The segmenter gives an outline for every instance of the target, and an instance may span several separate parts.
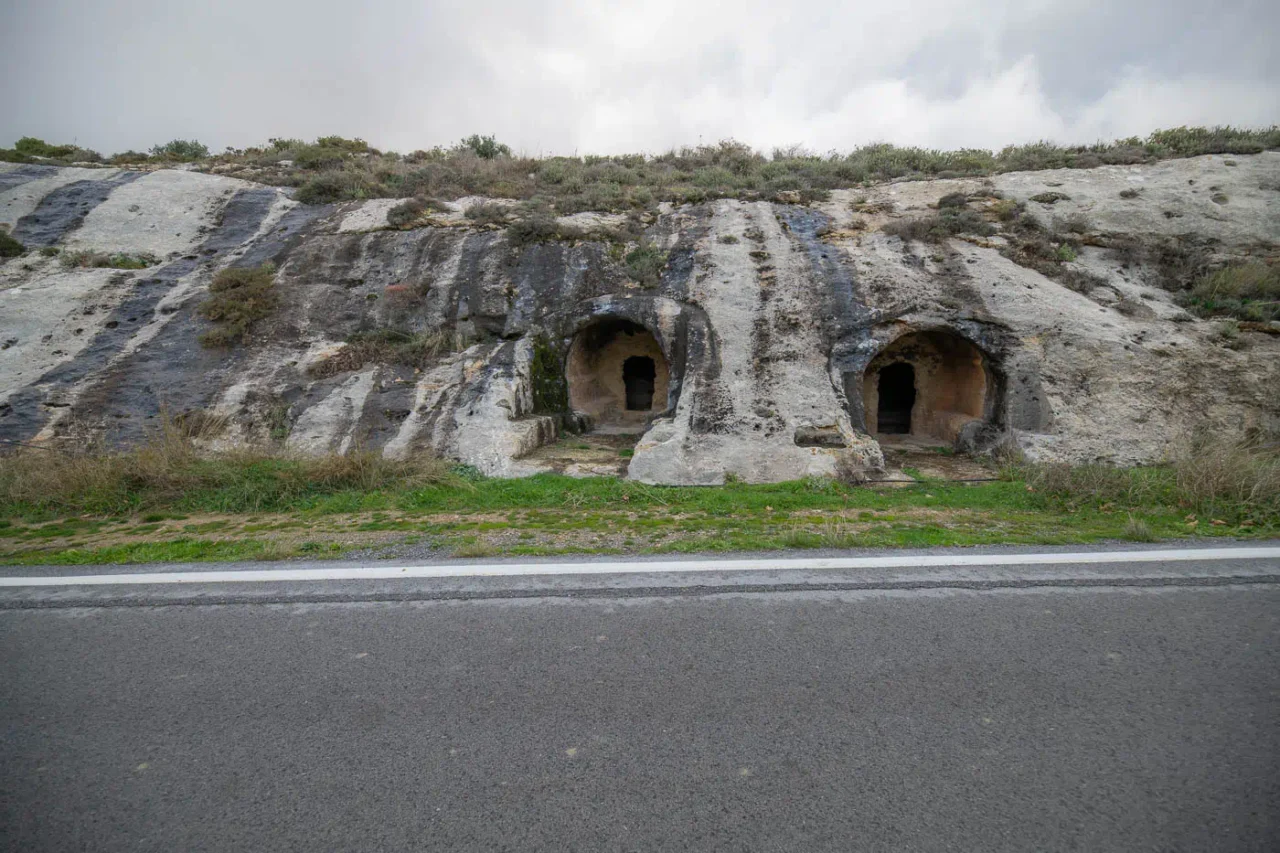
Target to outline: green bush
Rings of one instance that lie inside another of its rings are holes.
[[[69,145],[51,145],[42,140],[32,137],[23,137],[14,144],[14,150],[29,157],[57,158],[64,158],[71,154],[75,151],[75,146]]]
[[[355,168],[344,168],[340,170],[330,170],[322,171],[302,184],[295,193],[294,199],[305,204],[327,204],[345,200],[353,200],[384,197],[394,197],[396,193],[378,180],[378,176]]]
[[[423,199],[413,197],[393,207],[388,213],[387,218],[390,225],[400,227],[416,222],[425,211],[427,207]]]
[[[327,172],[309,179],[298,188],[294,195],[295,200],[305,204],[327,204],[354,197],[350,195],[352,182],[347,176],[340,172]]]
[[[21,242],[14,238],[6,231],[0,229],[0,258],[8,258],[20,256],[25,252],[25,248]]]
[[[218,273],[209,286],[210,297],[199,306],[198,314],[216,324],[215,328],[203,334],[200,339],[202,344],[208,347],[227,347],[239,342],[255,322],[272,313],[280,302],[274,286],[275,266],[269,263],[255,268],[227,268]]]
[[[992,204],[991,210],[999,221],[1009,223],[1015,221],[1021,216],[1025,209],[1025,205],[1010,199],[1000,199]]]
[[[186,140],[176,139],[162,145],[155,145],[150,152],[151,157],[164,160],[184,162],[209,158],[209,151],[206,146],[195,140]]]
[[[549,209],[537,209],[522,213],[507,228],[508,241],[515,247],[533,243],[546,242],[557,238],[561,235],[554,215]]]
[[[918,218],[893,220],[881,227],[884,232],[897,237],[908,243],[914,240],[925,242],[941,242],[950,237],[962,234],[970,234],[985,236],[993,234],[996,229],[976,212],[968,209],[949,206],[942,209],[935,215]]]
[[[1192,157],[1208,154],[1253,154],[1280,146],[1280,126],[1257,131],[1243,130],[1230,127],[1184,127],[1154,131],[1147,139],[1147,149],[1158,156]]]
[[[569,410],[568,390],[563,364],[550,344],[544,337],[539,336],[533,340],[533,352],[530,367],[530,381],[533,399],[533,411],[540,413],[561,413]]]
[[[582,230],[573,226],[558,223],[553,207],[542,199],[536,199],[522,205],[516,220],[507,227],[508,240],[512,245],[517,246],[554,240],[578,240],[586,236]]]
[[[303,169],[316,170],[339,167],[346,161],[350,153],[343,148],[318,145],[306,145],[292,153],[291,158],[296,166]]]
[[[489,202],[482,202],[468,206],[464,214],[466,218],[480,225],[490,225],[505,224],[507,219],[507,209],[505,205]]]
[[[500,157],[510,157],[512,153],[510,147],[504,144],[497,142],[494,136],[473,135],[460,141],[458,147],[472,152],[482,159],[491,160]]]
[[[23,137],[17,142],[12,150],[13,157],[0,157],[15,162],[33,162],[33,158],[53,159],[64,163],[79,162],[102,162],[102,157],[98,152],[72,145],[52,145],[34,137]]]
[[[639,245],[625,256],[624,263],[628,276],[634,281],[642,286],[651,287],[655,286],[659,283],[661,275],[667,264],[668,254],[651,242],[642,239]]]
[[[317,138],[314,145],[320,147],[341,149],[350,153],[377,153],[362,139],[357,138],[349,139],[335,135]],[[287,142],[292,145],[296,144],[297,140],[276,140],[276,143]]]

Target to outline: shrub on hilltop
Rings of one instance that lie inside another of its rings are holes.
[[[162,145],[154,146],[149,153],[152,158],[169,161],[187,162],[209,158],[209,149],[201,143],[195,140],[186,140],[176,139]]]

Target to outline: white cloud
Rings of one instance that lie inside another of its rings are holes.
[[[1157,127],[1164,128],[1186,125],[1270,125],[1280,120],[1280,88],[1273,83],[1218,79],[1202,76],[1190,76],[1173,79],[1155,79],[1141,68],[1128,69],[1113,88],[1086,109],[1072,128],[1074,138],[1087,141],[1142,135]]]
[[[1280,72],[1268,40],[1257,38],[1280,14],[1251,0],[1226,0],[1212,15],[1214,29],[1191,51],[1165,37],[1158,23],[1197,13],[1192,0],[1135,0],[1119,4],[1093,0],[901,0],[897,3],[831,0],[794,4],[749,0],[734,4],[704,0],[492,0],[484,5],[392,0],[355,5],[327,0],[228,0],[182,12],[168,0],[20,0],[0,37],[0,75],[21,82],[0,117],[0,145],[27,133],[114,151],[178,137],[198,137],[215,148],[259,142],[270,136],[359,135],[382,147],[403,151],[451,142],[470,133],[494,133],[517,149],[533,153],[652,151],[731,136],[762,148],[797,143],[819,151],[879,141],[942,147],[998,147],[1041,138],[1085,142],[1183,124],[1280,122]],[[1155,29],[1133,30],[1134,20],[1147,20]]]

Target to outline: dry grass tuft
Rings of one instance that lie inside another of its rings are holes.
[[[860,460],[855,458],[851,453],[838,456],[836,463],[835,479],[844,485],[853,486],[864,485],[870,480]]]
[[[1232,317],[1243,320],[1263,322],[1280,318],[1280,266],[1255,261],[1225,268],[1201,277],[1180,301],[1189,310],[1202,317]]]
[[[0,515],[64,513],[120,513],[161,506],[232,512],[285,509],[313,497],[345,491],[367,492],[456,482],[448,463],[426,453],[402,460],[388,459],[375,452],[361,450],[342,455],[306,456],[272,448],[248,447],[220,453],[203,452],[199,444],[225,426],[216,418],[182,417],[168,418],[146,443],[124,451],[93,447],[77,451],[31,448],[0,457]]]
[[[1157,506],[1186,508],[1203,515],[1229,519],[1280,520],[1280,447],[1253,440],[1228,440],[1204,437],[1196,440],[1167,466],[1124,468],[1101,464],[1073,465],[1058,463],[1039,464],[1014,461],[1004,468],[1006,478],[1023,480],[1041,497],[1069,507],[1100,506],[1127,507]]]
[[[1158,538],[1148,523],[1144,520],[1130,515],[1124,529],[1123,534],[1124,538],[1130,541],[1143,542],[1156,542]]]
[[[1280,516],[1280,446],[1264,444],[1256,440],[1228,442],[1199,439],[1173,464],[1178,492],[1190,503],[1205,510],[1222,507]]]

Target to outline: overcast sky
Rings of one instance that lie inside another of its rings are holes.
[[[1185,124],[1267,125],[1280,122],[1280,2],[1263,0],[966,0],[910,0],[781,2],[682,0],[496,0],[451,3],[405,0],[5,0],[0,31],[0,74],[6,85],[0,115],[0,147],[27,134],[111,153],[177,138],[197,138],[215,150],[263,142],[269,137],[360,136],[379,148],[405,152],[489,132],[527,154],[647,152],[732,137],[762,148],[799,143],[821,152],[877,141],[948,148],[1001,146],[1043,138],[1083,143]]]

